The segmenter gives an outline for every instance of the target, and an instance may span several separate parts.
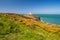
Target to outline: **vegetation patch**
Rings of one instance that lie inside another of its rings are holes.
[[[0,14],[0,40],[60,40],[60,34],[59,33],[50,32],[46,30],[39,26],[34,24],[33,24],[33,22],[32,22],[33,20],[26,20],[25,18],[20,17],[20,15],[17,15],[17,14],[9,14],[8,16],[7,14]],[[27,23],[26,21],[28,21]],[[29,23],[31,23],[30,25]],[[41,24],[43,26],[42,23]],[[30,21],[30,22],[29,22]],[[33,25],[32,24],[33,24]]]

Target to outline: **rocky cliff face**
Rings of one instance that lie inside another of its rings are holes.
[[[41,18],[32,14],[26,14],[24,15],[23,16],[29,19],[31,19],[37,21],[42,21],[39,19]]]

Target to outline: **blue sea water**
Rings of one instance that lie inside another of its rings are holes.
[[[44,22],[51,24],[56,24],[60,25],[60,14],[34,14],[39,17],[40,17],[40,19]]]

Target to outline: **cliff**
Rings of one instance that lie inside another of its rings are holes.
[[[39,21],[42,20],[38,17],[32,14],[24,14],[24,15],[13,13],[0,13],[0,40],[16,40],[14,39],[19,40],[60,40],[60,26],[55,24],[47,24],[43,22]]]
[[[35,25],[38,26],[39,26],[48,31],[53,32],[60,32],[60,26],[59,26],[55,24],[49,24],[42,22],[41,22],[39,17],[35,16],[32,14],[25,14],[23,15],[11,13],[5,13],[7,14],[3,13],[0,13],[0,16],[8,16],[8,19],[11,20],[12,18],[13,21],[17,21],[22,22],[22,23],[27,25],[33,28]]]
[[[41,18],[32,14],[24,14],[23,16],[29,19],[31,19],[37,21],[42,21],[39,19]]]

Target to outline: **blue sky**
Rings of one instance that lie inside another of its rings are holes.
[[[20,13],[27,13],[31,12],[34,13],[47,14],[60,14],[60,0],[0,0],[0,12],[7,12]]]

